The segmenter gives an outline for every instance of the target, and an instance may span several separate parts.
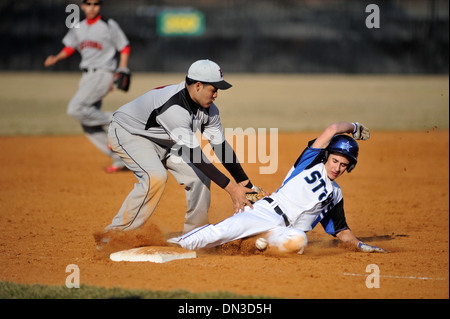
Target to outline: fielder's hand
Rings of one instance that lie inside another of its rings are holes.
[[[246,197],[252,204],[261,199],[269,195],[263,188],[254,186],[252,188],[253,192],[249,193],[246,194]]]
[[[383,249],[379,248],[375,246],[368,245],[361,241],[360,240],[357,246],[362,252],[372,253],[373,252],[386,253],[388,252]]]
[[[355,127],[355,129],[353,133],[353,138],[357,140],[368,140],[370,137],[370,133],[369,129],[362,124],[357,122],[353,123],[352,123]]]

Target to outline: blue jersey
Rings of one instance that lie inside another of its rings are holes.
[[[303,152],[286,176],[281,187],[271,196],[277,203],[288,218],[292,226],[306,232],[312,230],[320,221],[327,233],[334,235],[340,231],[348,228],[345,219],[343,207],[343,197],[341,189],[335,181],[329,179],[326,172],[324,164],[326,160],[325,151],[322,149],[316,149],[308,146]]]

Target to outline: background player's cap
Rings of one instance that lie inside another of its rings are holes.
[[[232,85],[225,81],[224,82],[223,74],[220,67],[215,63],[211,61],[206,59],[207,60],[201,60],[194,62],[191,66],[188,71],[187,77],[192,80],[210,84],[217,88],[217,89],[226,90],[232,87]]]

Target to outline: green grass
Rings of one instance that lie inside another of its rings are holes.
[[[0,299],[271,299],[271,297],[255,296],[246,296],[225,292],[214,292],[192,293],[184,290],[162,291],[141,290],[135,289],[109,288],[104,288],[85,285],[81,285],[80,288],[68,288],[65,286],[50,286],[37,284],[31,285],[21,284],[6,282],[0,282]]]

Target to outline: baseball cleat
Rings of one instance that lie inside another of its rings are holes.
[[[97,251],[101,251],[105,248],[104,247],[108,245],[110,241],[110,238],[108,237],[104,237],[102,238],[96,238],[96,249]]]
[[[105,168],[105,172],[108,173],[113,173],[121,171],[126,170],[126,167],[124,163],[119,159],[120,160],[115,160],[111,165]]]
[[[115,165],[111,165],[105,168],[105,170],[106,173],[113,173],[118,172],[126,169],[124,168],[126,167],[123,167]]]

